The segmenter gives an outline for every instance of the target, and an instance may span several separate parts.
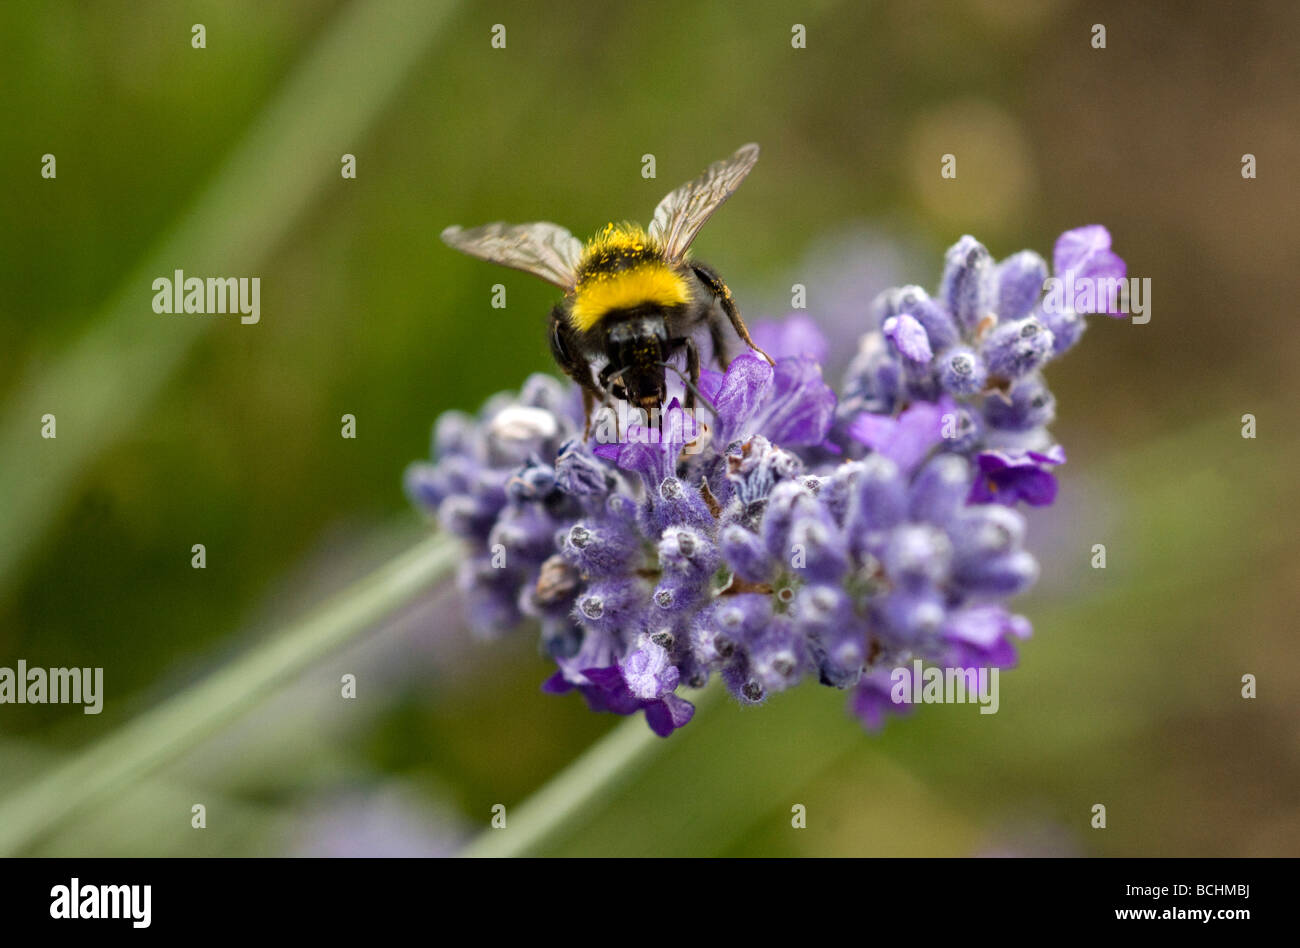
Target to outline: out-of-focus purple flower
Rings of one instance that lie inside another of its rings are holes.
[[[931,450],[943,440],[944,416],[954,413],[955,403],[946,397],[937,402],[916,402],[895,418],[867,413],[860,414],[849,427],[848,432],[851,437],[893,461],[905,472],[912,472]]]
[[[904,358],[916,363],[929,363],[933,356],[929,338],[925,329],[917,319],[909,314],[904,313],[887,318],[882,326],[882,332]]]
[[[868,732],[879,732],[884,726],[887,714],[905,715],[911,712],[912,704],[905,702],[895,702],[893,698],[894,682],[889,669],[880,668],[862,677],[851,695],[850,708]],[[904,681],[903,687],[911,690],[912,668],[900,665],[899,675]]]
[[[1000,604],[984,604],[950,612],[941,629],[941,636],[951,647],[946,663],[953,667],[1012,667],[1016,660],[1013,639],[1023,640],[1029,637],[1032,631],[1029,623],[1024,617],[1008,613]]]
[[[1002,451],[981,451],[976,458],[979,474],[974,482],[968,499],[970,503],[996,503],[1011,505],[1021,500],[1033,506],[1049,506],[1056,497],[1057,481],[1049,468],[1065,462],[1064,449],[1057,446],[1045,452],[1031,451],[1015,454]]]
[[[1111,250],[1112,239],[1108,230],[1103,225],[1089,225],[1065,232],[1057,239],[1053,256],[1053,267],[1056,277],[1079,287],[1089,281],[1094,289],[1095,308],[1086,311],[1122,315],[1112,299],[1101,291],[1105,281],[1126,279],[1127,266],[1124,260]]]
[[[652,730],[661,737],[667,737],[676,729],[688,723],[694,715],[694,705],[667,690],[658,698],[642,698],[633,693],[622,667],[615,665],[601,668],[588,668],[581,671],[588,683],[575,685],[558,672],[544,683],[543,690],[557,695],[576,689],[582,694],[591,710],[626,715],[642,710]]]
[[[813,319],[805,313],[796,312],[780,320],[760,320],[750,327],[751,335],[759,347],[775,359],[801,357],[808,358],[820,365],[826,362],[830,347],[826,337]]]
[[[936,295],[912,284],[885,291],[861,305],[864,333],[838,396],[820,371],[828,347],[803,314],[755,331],[776,365],[749,352],[701,372],[695,413],[674,396],[662,411],[583,438],[581,400],[574,387],[535,375],[517,395],[496,395],[476,418],[448,412],[435,427],[434,462],[411,465],[405,482],[412,501],[468,544],[459,585],[474,628],[490,635],[532,619],[557,670],[543,687],[550,692],[579,691],[594,710],[644,715],[655,733],[666,736],[689,721],[695,708],[676,692],[719,678],[741,704],[757,704],[809,677],[851,693],[852,710],[872,729],[911,706],[893,700],[894,672],[920,667],[975,669],[976,676],[1015,664],[1015,643],[1029,634],[1029,623],[1002,604],[1034,583],[1039,566],[1024,546],[1025,518],[1014,506],[1050,504],[1058,488],[1052,469],[1066,459],[1048,432],[1056,407],[1041,370],[1077,340],[1082,316],[1051,312],[1040,299],[1046,263],[1027,250],[998,263],[969,235],[950,248]],[[1086,228],[1063,235],[1055,256],[1057,273],[1104,277],[1120,271],[1104,229]]]

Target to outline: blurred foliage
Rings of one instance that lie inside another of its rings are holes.
[[[1300,748],[1296,736],[1296,383],[1294,156],[1300,143],[1299,19],[1288,2],[1243,7],[971,1],[801,4],[809,48],[791,49],[789,4],[529,4],[455,6],[431,47],[359,140],[314,140],[301,156],[303,174],[356,153],[357,180],[332,172],[249,275],[177,260],[191,274],[261,276],[262,323],[217,318],[151,402],[126,405],[135,422],[70,483],[0,602],[0,664],[104,666],[109,702],[99,718],[58,706],[0,707],[0,790],[188,682],[420,532],[399,488],[403,465],[427,452],[431,419],[551,367],[543,332],[551,287],[453,254],[437,238],[446,224],[550,218],[586,235],[610,219],[645,218],[662,194],[745,141],[760,141],[764,156],[744,188],[704,230],[697,249],[725,274],[750,317],[774,315],[817,242],[863,225],[924,252],[901,279],[933,285],[944,246],[971,231],[1000,256],[1026,246],[1048,254],[1056,233],[1084,223],[1107,223],[1133,275],[1152,279],[1153,319],[1147,326],[1101,321],[1049,376],[1061,411],[1055,430],[1070,453],[1059,507],[1031,519],[1030,544],[1045,562],[1043,585],[1021,605],[1037,627],[1019,669],[1004,674],[1000,713],[933,707],[866,737],[830,690],[807,686],[749,712],[723,702],[695,720],[637,782],[551,850],[559,853],[798,854],[1294,854],[1300,850]],[[7,227],[0,234],[0,403],[15,403],[71,345],[91,334],[107,297],[199,196],[347,3],[131,3],[0,6]],[[546,671],[527,632],[498,644],[469,644],[445,601],[402,618],[148,783],[50,839],[42,851],[80,854],[292,852],[350,811],[320,806],[347,787],[363,802],[398,787],[417,827],[441,820],[445,842],[486,824],[491,804],[518,802],[614,722],[536,690]],[[139,334],[191,331],[150,311],[150,288],[139,286]],[[337,698],[339,673],[366,667],[357,703]],[[210,830],[189,830],[189,800],[210,800]],[[41,465],[37,418],[28,456],[0,458],[2,465]],[[1086,828],[1092,803],[1108,804],[1110,829]],[[1257,701],[1238,697],[1243,672],[1261,676]],[[1108,544],[1108,570],[1087,568],[1094,542]],[[941,153],[958,155],[957,180],[938,178]],[[791,804],[808,805],[809,829],[789,829]],[[1239,438],[1244,412],[1258,414],[1259,440]],[[356,441],[338,437],[343,412],[358,417]],[[189,568],[194,542],[207,544],[207,570]],[[207,25],[207,50],[189,47],[193,22]],[[1240,178],[1243,153],[1257,155],[1259,179]],[[492,24],[508,26],[507,50],[489,47]],[[38,176],[44,153],[57,154],[58,179]],[[508,286],[507,310],[488,305],[495,282]],[[1107,50],[1088,44],[1096,22],[1107,25]],[[657,156],[658,178],[640,177],[645,153]]]

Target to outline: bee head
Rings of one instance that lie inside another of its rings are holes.
[[[606,353],[613,394],[646,409],[655,408],[662,404],[666,394],[665,376],[663,365],[668,356],[668,332],[663,313],[649,310],[635,310],[609,321],[606,343]]]

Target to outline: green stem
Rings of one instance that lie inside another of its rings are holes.
[[[11,855],[32,844],[70,815],[96,799],[135,782],[193,747],[200,739],[252,709],[259,700],[283,687],[287,681],[429,589],[430,585],[451,574],[460,556],[460,545],[453,538],[437,535],[415,546],[233,662],[101,739],[56,769],[0,800],[0,856]]]
[[[611,797],[673,740],[682,741],[688,731],[679,732],[669,739],[660,738],[652,732],[641,714],[636,714],[619,723],[573,762],[518,806],[507,812],[505,827],[484,829],[460,854],[465,857],[507,857],[528,855],[559,833],[568,822],[579,814],[588,814],[602,801]],[[686,696],[695,702],[698,711],[714,699],[718,688],[710,687]]]

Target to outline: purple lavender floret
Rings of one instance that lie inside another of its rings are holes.
[[[850,707],[870,730],[882,726],[886,714],[910,710],[891,699],[891,670],[925,666],[984,670],[1011,667],[1030,623],[1004,605],[1037,579],[1038,564],[1024,547],[1025,517],[1016,507],[1051,504],[1064,452],[1047,431],[1056,407],[1041,370],[1076,341],[1084,325],[1081,314],[1048,312],[1041,299],[1048,264],[1028,250],[998,262],[969,235],[950,248],[935,295],[915,285],[887,290],[863,309],[869,321],[838,395],[820,374],[827,347],[807,315],[754,328],[777,363],[744,353],[723,371],[704,370],[698,388],[706,405],[687,413],[679,384],[657,418],[634,420],[611,441],[596,421],[585,439],[581,397],[574,386],[537,374],[516,394],[495,395],[475,418],[449,411],[435,425],[432,463],[414,463],[405,474],[411,501],[467,544],[459,580],[473,629],[498,635],[528,620],[540,627],[542,652],[557,666],[544,690],[581,693],[593,710],[644,715],[653,732],[665,737],[689,721],[695,709],[677,690],[702,687],[716,674],[741,704],[759,704],[808,678],[851,693]],[[1091,226],[1062,234],[1054,252],[1055,276],[1124,273],[1104,228]]]

